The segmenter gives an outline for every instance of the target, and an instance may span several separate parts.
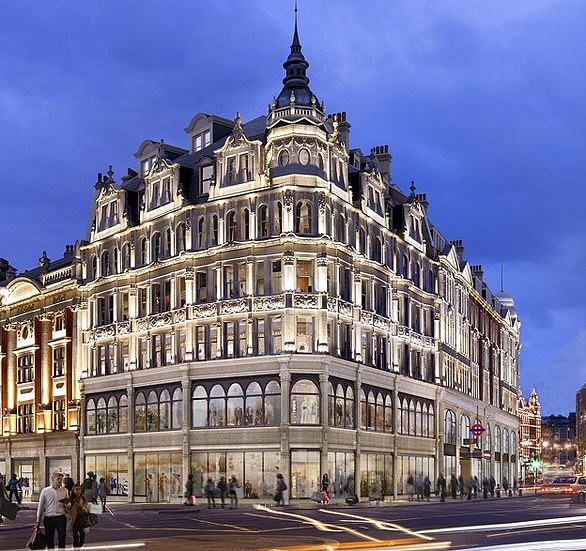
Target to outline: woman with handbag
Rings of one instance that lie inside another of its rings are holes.
[[[83,515],[89,514],[89,507],[88,502],[82,492],[82,487],[78,484],[74,484],[70,498],[68,510],[70,517],[71,524],[70,528],[72,532],[73,538],[74,549],[78,549],[82,547],[85,541],[85,536],[89,531],[89,527],[83,527]]]

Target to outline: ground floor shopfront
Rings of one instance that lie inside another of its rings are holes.
[[[51,473],[56,471],[68,474],[75,479],[79,478],[80,456],[79,436],[76,432],[61,431],[57,432],[19,434],[0,438],[0,474],[6,474],[8,478],[14,473],[23,483],[23,500],[35,500],[38,496],[41,489],[49,484]]]

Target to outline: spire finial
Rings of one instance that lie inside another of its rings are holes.
[[[409,190],[410,188],[411,193],[410,197],[413,198],[415,197],[415,191],[416,189],[414,181],[412,179],[411,184]]]

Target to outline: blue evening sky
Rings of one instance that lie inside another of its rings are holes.
[[[502,265],[505,291],[513,295],[522,323],[521,388],[525,396],[535,387],[545,414],[566,414],[575,409],[575,393],[586,381],[586,295],[582,281],[586,270],[586,234],[584,226],[586,160],[586,3],[581,0],[440,0],[299,0],[299,32],[312,89],[330,112],[346,111],[351,127],[350,145],[367,152],[375,145],[388,144],[393,155],[393,181],[406,192],[412,179],[419,193],[428,193],[431,219],[449,239],[462,239],[468,262],[484,266],[487,283],[498,292]],[[67,1],[5,0],[0,7],[0,254],[20,271],[35,267],[44,249],[53,260],[61,256],[66,244],[84,238],[95,176],[113,166],[117,182],[129,167],[137,168],[133,155],[144,138],[188,147],[184,129],[195,113],[206,112],[233,118],[238,110],[245,121],[264,113],[273,97],[279,92],[293,31],[293,0],[135,0]]]

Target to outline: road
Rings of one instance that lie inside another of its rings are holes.
[[[555,540],[567,540],[566,546],[558,549],[570,549],[570,541],[586,537],[586,507],[573,506],[568,500],[550,500],[532,497],[498,499],[420,503],[396,502],[389,504],[361,504],[353,506],[331,504],[326,507],[309,502],[280,508],[246,503],[236,510],[218,508],[209,510],[204,506],[189,507],[178,505],[130,504],[114,503],[111,507],[112,514],[100,515],[99,522],[89,533],[84,549],[144,549],[148,551],[172,551],[192,548],[204,551],[300,551],[368,549],[381,551],[385,549],[452,549]],[[35,504],[25,504],[15,521],[6,521],[0,532],[0,551],[23,549],[34,524]],[[541,544],[531,548],[543,551],[548,547]]]

